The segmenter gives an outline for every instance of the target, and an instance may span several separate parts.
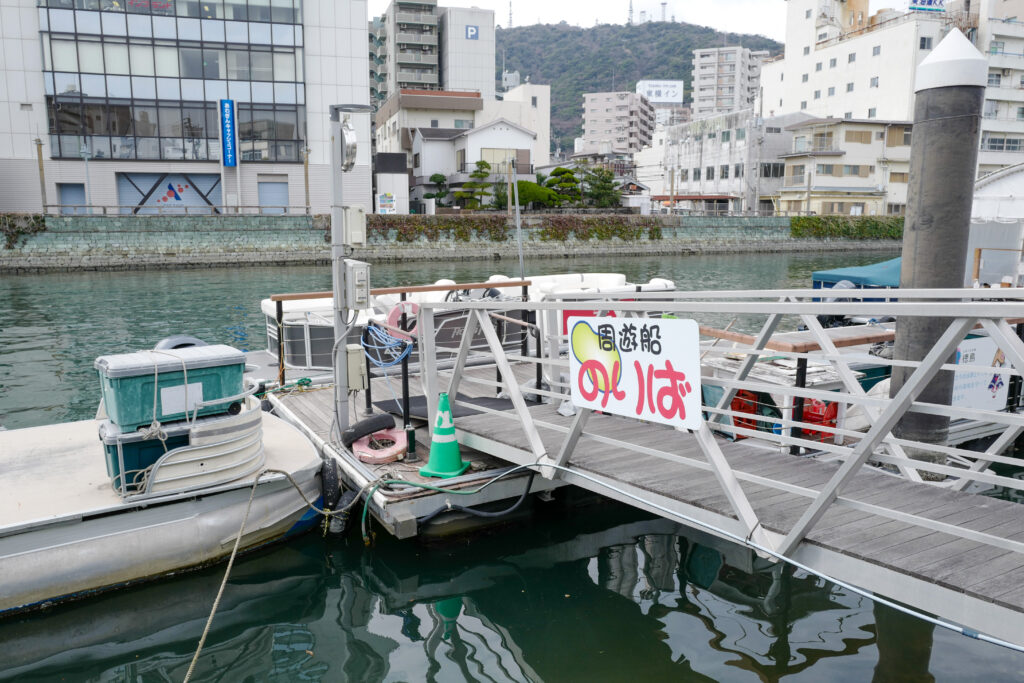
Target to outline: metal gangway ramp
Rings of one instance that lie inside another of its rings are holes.
[[[965,338],[981,337],[998,352],[1000,380],[1017,390],[1024,362],[1024,345],[1014,327],[1024,316],[1024,289],[996,290],[899,290],[900,301],[821,301],[822,290],[638,293],[629,300],[548,297],[538,302],[467,301],[427,303],[420,307],[418,326],[430,425],[435,424],[438,392],[506,392],[514,409],[504,411],[472,404],[475,413],[456,419],[458,442],[478,450],[698,528],[743,541],[805,565],[813,571],[1007,642],[1024,646],[1024,505],[964,490],[1002,487],[1010,498],[1021,499],[1022,480],[1004,472],[1023,463],[1008,454],[1024,426],[1024,415],[985,405],[962,407],[926,403],[916,400],[927,383],[940,372],[971,373],[967,377],[995,374],[990,358],[957,365],[949,362]],[[578,407],[574,415],[563,414],[570,384],[563,313],[582,310],[628,318],[676,317],[718,322],[731,316],[752,335],[701,324],[702,386],[719,388],[719,400],[706,402],[699,427],[690,431]],[[957,423],[983,427],[993,440],[982,452],[951,443],[927,444],[901,439],[892,430],[907,411],[950,417]],[[921,362],[893,360],[869,353],[870,346],[894,338],[894,325],[874,323],[875,319],[941,318],[947,328]],[[454,367],[442,371],[435,364],[434,313],[452,308],[470,311]],[[911,368],[902,388],[892,400],[887,393],[866,392],[858,381],[866,366]],[[780,414],[755,416],[733,409],[739,390],[776,396]],[[528,326],[534,339],[530,352],[503,348],[494,330],[496,324]],[[479,330],[487,336],[494,365],[467,367],[467,341]],[[805,422],[804,409],[815,401],[838,404],[837,422]],[[872,320],[862,327],[823,328],[817,316],[863,316]],[[909,449],[930,450],[932,460],[909,459]],[[864,426],[858,430],[851,425],[857,412]],[[775,334],[781,329],[796,330],[801,323],[807,331]],[[768,365],[784,370],[766,373]]]

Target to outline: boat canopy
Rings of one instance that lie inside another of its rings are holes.
[[[886,261],[862,266],[839,268],[812,272],[813,288],[830,288],[840,281],[846,280],[852,283],[858,288],[894,288],[900,286],[901,256]]]

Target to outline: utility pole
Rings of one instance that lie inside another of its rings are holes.
[[[47,200],[42,146],[42,140],[38,137],[34,140],[37,150],[37,158],[40,186],[42,207],[42,211],[45,215],[47,206]]]
[[[83,142],[80,148],[80,154],[84,162],[85,185],[87,209],[86,212],[90,214],[92,213],[91,188],[90,183],[88,162],[91,155],[91,153],[87,145]]]
[[[307,143],[303,148],[304,174],[305,203],[305,207],[307,215],[311,213],[311,208],[309,182],[309,155],[311,150]]]
[[[917,68],[915,105],[907,208],[903,240],[900,288],[962,288],[965,265],[964,256],[968,242],[984,95],[988,72],[987,60],[959,31],[954,28]],[[893,356],[896,360],[922,361],[946,329],[950,319],[911,317],[898,321]],[[894,429],[899,438],[930,444],[943,444],[948,434],[949,417],[908,411]],[[918,396],[918,401],[949,406],[953,389],[953,372],[940,371]],[[903,387],[913,369],[894,365],[889,396],[894,397]],[[945,461],[945,456],[922,448],[907,448],[911,457],[927,461]],[[923,479],[934,478],[930,473],[922,472]]]

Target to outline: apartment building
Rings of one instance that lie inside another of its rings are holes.
[[[784,57],[764,63],[761,74],[762,102],[758,105],[765,114],[801,111],[819,117],[895,120],[913,119],[914,81],[917,67],[961,15],[954,12],[901,12],[882,10],[870,17],[868,10],[868,0],[788,0]]]
[[[583,95],[583,137],[577,139],[575,153],[587,155],[596,154],[633,154],[650,144],[655,126],[655,115],[653,105],[642,95],[626,91],[614,92],[588,93]]]
[[[0,8],[0,31],[4,47],[0,115],[0,209],[11,211],[40,211],[45,203],[69,211],[86,211],[84,204],[131,213],[201,209],[213,212],[223,206],[304,207],[307,188],[312,212],[330,210],[330,105],[369,103],[365,0],[339,4],[330,0],[224,0],[165,2],[74,2],[70,0],[6,0]],[[369,114],[353,116],[361,146],[356,166],[344,179],[345,202],[370,209]],[[230,150],[237,164],[221,163],[224,102],[233,113],[238,149]],[[303,159],[309,155],[309,184],[304,180]],[[42,156],[43,183],[37,167],[37,152]]]
[[[485,98],[493,99],[494,91],[495,36],[493,11],[474,8],[439,8],[436,0],[393,0],[382,15],[369,23],[370,78],[372,102],[377,109],[393,94],[402,89],[424,90],[479,91]]]
[[[976,44],[988,56],[989,70],[983,114],[981,147],[979,153],[979,177],[1004,167],[1024,161],[1024,0],[990,0],[981,4]]]
[[[787,211],[800,211],[818,214],[873,215],[903,215],[906,211],[912,122],[857,119],[815,119],[789,126],[788,130],[793,134],[791,152],[781,155],[784,165],[783,183],[780,193],[780,209]]]
[[[766,51],[754,51],[738,46],[693,50],[692,85],[692,117],[698,118],[752,108],[759,93],[761,74],[761,64],[770,54]]]
[[[765,119],[748,110],[717,115],[666,128],[660,158],[645,155],[640,158],[647,164],[658,161],[662,177],[656,199],[673,208],[740,212],[747,211],[774,211],[782,184],[783,164],[780,157],[791,150],[793,133],[787,127],[811,119],[808,115],[797,113]],[[644,182],[653,174],[646,169],[641,171],[638,160],[637,178]]]

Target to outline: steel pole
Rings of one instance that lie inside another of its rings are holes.
[[[986,60],[960,32],[954,29],[918,67],[907,208],[902,249],[901,288],[957,288],[963,285],[984,95],[988,72]],[[908,317],[897,322],[894,359],[921,361],[949,325],[949,319]],[[948,433],[949,417],[907,412],[894,430],[900,438],[929,443],[944,443]],[[953,374],[941,371],[924,389],[917,401],[949,405],[952,397]],[[911,373],[913,368],[893,367],[890,396],[896,396]],[[944,460],[945,456],[922,449],[907,449],[910,456],[929,461]]]
[[[43,156],[42,141],[40,138],[36,138],[34,142],[37,148],[37,159],[40,185],[42,208],[42,213],[45,214],[47,207],[47,200]]]

